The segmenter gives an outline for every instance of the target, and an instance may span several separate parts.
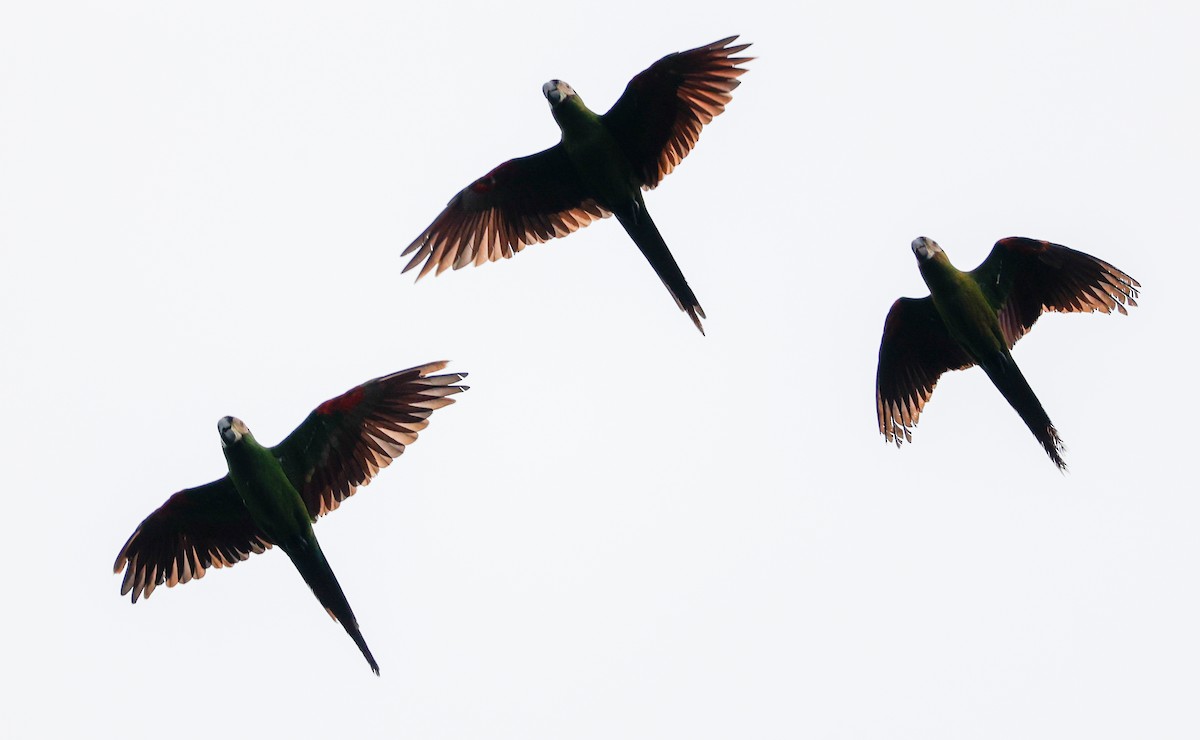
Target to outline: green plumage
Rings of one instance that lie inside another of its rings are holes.
[[[640,196],[640,184],[634,169],[616,140],[604,125],[600,117],[589,109],[578,94],[573,93],[556,104],[552,103],[552,114],[561,131],[563,148],[587,192],[608,210],[616,210]]]
[[[1008,352],[997,318],[997,310],[989,304],[980,287],[970,274],[960,271],[950,263],[944,252],[937,252],[933,258],[921,261],[919,265],[920,272],[930,290],[931,298],[950,334],[972,357],[977,362]]]
[[[254,521],[274,542],[281,545],[301,539],[315,541],[311,518],[298,492],[288,479],[279,461],[270,450],[259,444],[247,430],[237,441],[223,445],[223,451],[234,486]]]

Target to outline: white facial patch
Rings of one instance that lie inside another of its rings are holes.
[[[544,84],[542,90],[544,95],[552,106],[557,105],[569,97],[576,95],[570,85],[560,80],[551,80]]]
[[[925,237],[921,236],[913,240],[911,245],[912,249],[917,256],[922,259],[930,259],[937,253],[942,251],[939,245],[935,242]]]

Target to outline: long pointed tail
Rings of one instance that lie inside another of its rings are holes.
[[[615,216],[652,266],[680,308],[690,316],[698,330],[704,335],[704,330],[700,319],[705,318],[705,314],[696,297],[646,209],[639,202],[635,207],[614,211]]]
[[[991,362],[981,365],[988,376],[1032,432],[1047,454],[1060,470],[1066,472],[1067,466],[1061,454],[1064,448],[1061,438],[1035,394],[1013,359],[1006,355],[996,362]]]
[[[372,655],[360,631],[354,614],[334,574],[318,544],[314,541],[283,548],[321,604],[335,621],[339,622],[361,651],[375,674],[379,675],[379,667]]]

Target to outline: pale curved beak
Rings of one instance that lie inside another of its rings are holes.
[[[923,236],[919,236],[911,242],[911,247],[914,253],[919,257],[925,259],[929,259],[937,252],[941,251],[939,245],[934,241]]]
[[[222,448],[236,443],[240,439],[240,435],[234,427],[234,417],[230,416],[226,416],[218,421],[218,431],[221,438]]]
[[[551,106],[557,106],[574,93],[570,86],[560,80],[550,80],[543,85],[542,90],[543,94],[547,99]]]

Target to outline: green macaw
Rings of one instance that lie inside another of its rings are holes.
[[[876,401],[880,433],[897,445],[911,440],[911,433],[942,372],[979,365],[1033,433],[1057,467],[1066,471],[1061,438],[1009,351],[1045,311],[1127,313],[1125,305],[1135,306],[1140,283],[1106,262],[1061,245],[1015,236],[998,241],[985,261],[971,273],[957,270],[936,242],[919,236],[911,245],[931,295],[922,299],[900,298],[892,306],[886,319],[879,354]]]
[[[415,252],[404,272],[424,261],[418,280],[436,267],[436,273],[510,257],[529,244],[564,236],[598,219],[614,214],[659,276],[675,300],[704,334],[700,320],[706,315],[646,209],[640,190],[655,188],[693,148],[703,126],[723,111],[745,70],[737,66],[751,59],[733,56],[750,44],[731,45],[736,35],[695,49],[667,55],[633,78],[612,108],[604,116],[591,112],[567,82],[552,79],[542,87],[562,135],[561,142],[542,152],[505,162],[458,193],[430,226],[403,251],[404,256]]]
[[[468,388],[453,384],[467,377],[465,373],[429,375],[445,367],[446,362],[434,362],[373,379],[318,406],[287,438],[273,448],[261,446],[240,419],[227,415],[217,423],[229,473],[219,480],[175,493],[137,527],[116,556],[114,573],[125,572],[120,594],[132,593],[132,603],[164,583],[169,587],[205,576],[206,568],[231,566],[276,544],[286,553],[327,612],[344,627],[377,675],[380,670],[360,631],[355,616],[311,528],[318,517],[332,511],[415,441],[434,410],[455,402],[451,396]]]

